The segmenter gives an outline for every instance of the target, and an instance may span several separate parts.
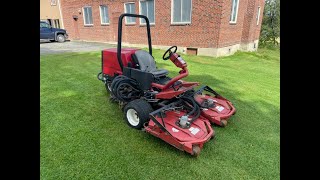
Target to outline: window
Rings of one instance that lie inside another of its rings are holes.
[[[50,28],[50,25],[49,24],[44,22],[40,22],[40,28]]]
[[[230,19],[230,23],[236,23],[237,19],[238,9],[239,4],[239,0],[232,0],[232,7]]]
[[[260,6],[258,6],[257,19],[256,17],[257,21],[257,25],[259,25],[260,11]]]
[[[174,24],[182,24],[191,23],[191,18],[192,4],[192,0],[172,0],[172,6],[171,11],[172,9],[171,16],[171,22]]]
[[[40,21],[44,22],[49,23],[49,20],[47,19],[40,19]]]
[[[56,0],[51,0],[51,6],[55,6],[56,4]]]
[[[135,14],[135,3],[125,3],[125,13]],[[134,17],[125,17],[125,20],[126,24],[135,24],[136,20],[136,18]]]
[[[154,24],[155,22],[155,15],[154,4],[154,0],[141,0],[140,3],[140,14],[147,16],[149,20],[150,24]],[[142,18],[140,18],[140,24],[144,24],[146,23],[144,19]]]
[[[83,7],[84,24],[85,25],[93,25],[92,14],[92,7]]]
[[[108,8],[109,7],[101,5],[100,8],[100,14],[101,20],[101,24],[109,24]]]

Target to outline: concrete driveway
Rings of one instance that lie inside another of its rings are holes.
[[[40,39],[40,55],[49,54],[57,54],[67,52],[77,52],[96,51],[100,51],[103,49],[109,48],[112,47],[116,47],[116,45],[113,45],[105,43],[92,42],[76,41],[67,41],[63,43],[54,42],[46,41],[41,41]]]

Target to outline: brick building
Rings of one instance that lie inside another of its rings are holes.
[[[264,6],[264,0],[61,0],[64,25],[68,32],[70,39],[116,43],[117,39],[117,32],[118,18],[123,12],[147,15],[151,23],[151,31],[153,47],[166,49],[168,46],[177,45],[181,52],[201,55],[216,56],[230,55],[238,50],[251,51],[257,50]],[[127,18],[123,24],[123,45],[143,47],[147,45],[145,23],[138,18]]]
[[[59,28],[64,28],[62,19],[62,15],[60,3],[61,0],[40,0],[40,21],[45,21],[49,23],[52,27]]]

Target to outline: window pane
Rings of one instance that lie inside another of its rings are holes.
[[[125,4],[126,9],[125,7],[125,9],[126,13],[135,14],[135,4],[131,3],[129,3]],[[135,23],[135,18],[133,17],[126,17],[126,23]]]
[[[140,1],[141,9],[141,11],[140,9],[142,15],[144,15],[148,17],[150,23],[154,23],[154,0],[147,0],[145,1]],[[143,19],[141,19],[141,23],[145,23],[145,20]]]
[[[101,22],[104,23],[105,23],[105,17],[104,6],[100,6],[100,11],[101,15],[100,13],[101,17]]]
[[[148,8],[148,16],[150,23],[154,23],[154,0],[151,0],[147,2]]]
[[[131,4],[125,4],[125,12],[128,13],[129,13],[130,9],[129,5]]]
[[[135,4],[131,3],[133,4],[130,4],[130,12],[131,14],[135,14]],[[136,19],[137,18],[131,17],[131,23],[135,23]]]
[[[88,8],[84,8],[84,14],[85,20],[85,24],[89,24],[88,13]]]
[[[40,23],[40,27],[43,28],[49,28],[49,25],[46,23]]]
[[[51,0],[51,5],[56,5],[56,0]]]
[[[237,6],[238,0],[233,0],[233,8],[232,21],[235,21],[236,20],[237,10]]]
[[[87,24],[93,24],[92,15],[92,8],[90,7],[85,7],[84,10],[84,23]]]
[[[141,3],[141,14],[147,16],[148,16],[147,13],[147,3],[148,2],[144,1],[139,2]],[[141,22],[141,23],[145,23],[145,21],[142,17]]]
[[[182,22],[190,22],[191,8],[191,0],[183,0],[182,5]]]
[[[108,7],[106,6],[101,6],[101,15],[102,23],[109,23],[108,12]]]
[[[257,26],[259,23],[260,11],[260,7],[258,7],[257,18],[257,24],[256,22]]]
[[[106,23],[109,23],[109,18],[108,11],[108,7],[106,7],[105,10]]]
[[[181,0],[173,0],[173,7],[174,5],[173,12],[173,22],[181,22]]]
[[[93,24],[92,17],[92,9],[90,6],[88,9],[88,13],[89,19],[88,17],[89,21],[89,24]]]
[[[125,13],[130,13],[130,4],[125,4]],[[128,23],[130,19],[129,17],[125,17],[126,21],[126,23]]]
[[[234,0],[232,0],[231,11],[230,17],[230,21],[233,21],[234,8],[235,4],[234,5]]]
[[[108,23],[108,16],[107,7],[104,7],[103,10],[103,15],[104,13],[103,18],[103,23]]]
[[[230,21],[232,21],[233,11],[233,7],[234,3],[232,2],[235,0],[230,0],[232,1],[231,8]]]

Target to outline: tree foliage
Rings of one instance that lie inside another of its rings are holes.
[[[274,45],[278,45],[280,42],[279,43],[280,37],[280,0],[265,0],[265,4],[261,29],[260,38],[260,44],[263,45],[270,44]]]

